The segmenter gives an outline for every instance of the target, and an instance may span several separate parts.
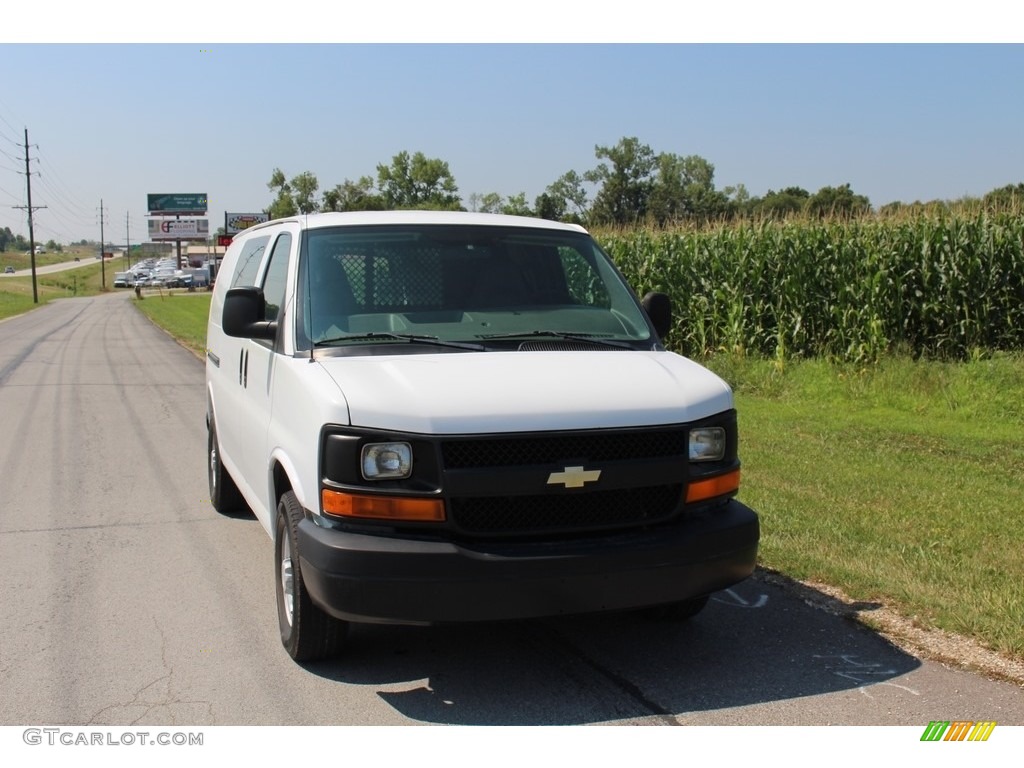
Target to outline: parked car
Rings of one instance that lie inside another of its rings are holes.
[[[514,619],[642,608],[683,620],[702,610],[710,594],[748,578],[755,566],[760,533],[757,513],[738,501],[737,421],[731,390],[719,377],[661,344],[672,323],[669,298],[652,292],[639,301],[599,245],[581,227],[525,217],[419,211],[320,214],[272,221],[249,228],[228,247],[211,302],[207,336],[208,483],[213,507],[226,514],[249,507],[274,542],[272,563],[282,643],[296,661],[340,653],[349,622],[420,623]]]
[[[7,274],[14,274],[16,269],[12,266],[9,265],[4,268],[4,273]]]

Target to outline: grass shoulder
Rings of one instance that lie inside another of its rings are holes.
[[[182,344],[200,357],[205,357],[207,322],[212,294],[208,292],[163,291],[143,293],[143,299],[131,299],[135,306],[153,322],[165,330]]]
[[[1024,660],[1024,531],[1019,524],[1019,509],[1024,480],[1024,355],[1001,355],[957,364],[889,357],[867,368],[811,360],[788,364],[720,357],[705,362],[734,386],[739,415],[744,478],[741,496],[762,514],[761,564],[797,579],[834,585],[858,601],[878,601],[921,624],[972,638],[990,649]]]
[[[0,319],[22,314],[53,299],[92,296],[111,291],[115,266],[108,261],[103,264],[91,258],[83,259],[71,269],[53,273],[37,274],[36,284],[37,304],[34,300],[31,275],[4,276],[0,281]],[[52,263],[69,261],[75,257],[66,253]],[[20,269],[27,268],[27,265],[13,265]],[[37,268],[45,265],[37,262]]]

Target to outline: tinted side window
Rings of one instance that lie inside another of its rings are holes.
[[[254,286],[257,272],[270,237],[269,235],[263,237],[255,238],[244,245],[235,268],[230,285],[231,288],[242,286]]]
[[[285,295],[287,274],[292,240],[290,233],[284,233],[278,237],[273,247],[263,281],[263,288],[266,305],[266,312],[265,319],[270,322],[278,319]]]

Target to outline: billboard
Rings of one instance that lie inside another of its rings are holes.
[[[269,221],[269,215],[265,213],[225,213],[225,233],[228,235],[235,235],[250,227],[263,222]]]
[[[209,236],[209,221],[205,219],[156,219],[147,220],[149,240],[207,240]]]
[[[206,193],[196,193],[174,194],[160,193],[162,194],[147,194],[147,209],[150,214],[163,215],[201,215],[207,212],[208,201]]]

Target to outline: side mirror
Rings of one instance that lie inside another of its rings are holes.
[[[660,338],[664,339],[671,329],[672,321],[672,311],[671,300],[668,295],[658,292],[649,292],[643,298],[641,302],[643,308],[646,312]]]
[[[222,327],[226,335],[234,337],[273,340],[277,334],[278,323],[264,320],[266,305],[262,289],[255,287],[232,288],[227,292],[224,302],[222,318]]]

